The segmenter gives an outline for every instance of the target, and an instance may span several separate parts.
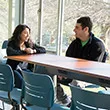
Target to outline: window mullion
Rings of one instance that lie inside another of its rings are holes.
[[[40,0],[39,3],[38,17],[38,41],[39,45],[42,45],[42,29],[43,15],[43,0]]]
[[[59,0],[58,7],[58,27],[57,40],[56,39],[57,45],[57,55],[61,55],[62,51],[62,42],[63,36],[62,38],[63,34],[63,27],[64,13],[64,0]]]

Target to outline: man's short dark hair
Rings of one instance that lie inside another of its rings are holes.
[[[92,28],[92,22],[90,18],[91,17],[86,16],[88,17],[82,17],[77,20],[77,23],[81,23],[82,29],[84,29],[86,27],[90,28],[89,29],[89,34],[91,32]]]

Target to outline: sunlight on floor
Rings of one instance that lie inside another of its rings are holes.
[[[6,110],[11,110],[12,106],[8,104],[4,103],[5,109]],[[3,108],[2,104],[2,101],[0,101],[0,106],[1,110]]]
[[[70,87],[69,86],[61,85],[63,88],[65,92],[68,96],[72,96],[71,95]]]

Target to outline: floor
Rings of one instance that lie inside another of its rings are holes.
[[[11,110],[12,106],[5,103],[4,102],[5,110]],[[2,102],[0,100],[0,108],[3,109]]]

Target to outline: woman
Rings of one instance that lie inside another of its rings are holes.
[[[30,38],[30,34],[31,30],[28,26],[23,24],[19,24],[15,29],[12,36],[8,41],[7,50],[7,55],[10,56],[17,55],[32,54],[46,53],[46,52],[45,48],[39,46],[33,43],[31,39]],[[14,70],[15,82],[15,86],[19,88],[21,88],[22,82],[22,75],[20,71],[23,69],[27,70],[32,71],[33,67],[33,65],[29,64],[28,64],[25,62],[21,62],[13,60],[8,59],[7,61],[7,65],[8,63],[12,68]]]

